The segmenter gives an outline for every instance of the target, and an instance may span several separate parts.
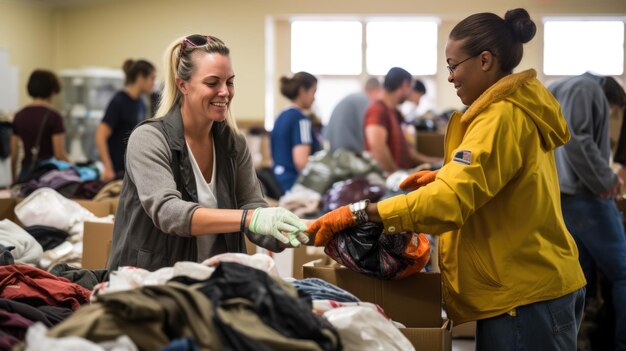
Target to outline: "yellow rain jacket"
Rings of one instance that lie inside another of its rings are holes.
[[[451,117],[445,140],[445,162],[435,181],[411,193],[394,197],[380,202],[378,208],[387,233],[392,234],[404,230],[440,234],[439,251],[445,304],[449,316],[456,324],[497,316],[527,304],[561,297],[584,286],[586,282],[578,260],[578,249],[564,223],[561,210],[560,193],[554,158],[554,149],[570,140],[569,132],[559,104],[544,86],[538,81],[534,69],[504,77],[483,93],[464,114],[456,113]]]

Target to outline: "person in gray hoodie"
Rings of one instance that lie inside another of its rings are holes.
[[[611,282],[616,321],[615,340],[615,350],[626,350],[626,237],[621,215],[613,199],[621,197],[623,181],[610,167],[611,153],[609,131],[609,121],[610,111],[622,104],[607,97],[621,95],[607,93],[607,88],[611,87],[624,90],[610,78],[586,73],[579,76],[569,77],[553,84],[548,88],[559,102],[569,127],[571,136],[570,142],[557,149],[555,156],[561,193],[562,210],[565,222],[579,249],[579,259],[586,278],[590,285],[589,292],[593,292],[592,286],[595,281],[595,269],[599,269]]]
[[[191,35],[174,41],[165,53],[165,85],[156,118],[142,122],[132,133],[129,139],[125,162],[126,168],[114,227],[111,252],[107,266],[111,271],[121,266],[133,266],[153,271],[162,267],[171,266],[178,261],[202,261],[214,255],[229,252],[245,252],[244,234],[253,242],[272,251],[279,251],[286,247],[297,246],[309,240],[303,232],[307,228],[298,217],[284,208],[267,208],[244,136],[240,134],[229,109],[234,95],[234,74],[227,47],[219,38],[202,35]]]

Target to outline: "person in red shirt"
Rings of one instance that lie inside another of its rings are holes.
[[[403,116],[397,107],[407,100],[412,90],[411,86],[412,76],[408,71],[398,67],[392,67],[384,78],[384,96],[370,105],[366,111],[364,124],[365,142],[366,149],[378,164],[382,170],[391,173],[401,169],[410,169],[422,163],[439,163],[439,159],[423,155],[417,152],[407,141],[402,130]]]
[[[44,70],[34,70],[30,77],[27,86],[28,93],[34,101],[15,114],[13,123],[14,133],[11,139],[11,154],[12,176],[13,181],[22,182],[28,180],[31,172],[40,162],[53,158],[63,161],[70,162],[65,150],[65,132],[63,118],[57,111],[52,108],[52,98],[61,91],[61,86],[57,77],[53,72]],[[24,157],[21,164],[21,170],[17,178],[17,165],[20,140],[24,148]]]

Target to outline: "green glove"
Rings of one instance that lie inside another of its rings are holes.
[[[249,230],[257,234],[264,235],[269,235],[286,244],[290,244],[294,247],[299,247],[301,243],[308,243],[308,237],[302,233],[306,230],[306,226],[303,221],[298,218],[295,214],[281,207],[274,207],[270,208],[258,208],[254,210],[249,227]],[[290,237],[286,237],[281,232],[287,232]]]

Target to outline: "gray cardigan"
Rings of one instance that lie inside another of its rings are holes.
[[[195,179],[184,137],[184,131],[180,109],[176,107],[164,117],[142,122],[132,133],[129,139],[126,157],[126,171],[114,224],[112,246],[107,269],[112,270],[128,265],[151,270],[172,265],[178,261],[197,261],[197,239],[190,235],[191,219],[195,210],[199,208]],[[252,209],[260,207],[267,207],[252,163],[250,154],[244,137],[232,131],[225,122],[213,123],[212,131],[215,147],[217,175],[216,174],[218,209]],[[245,242],[242,232],[218,234],[216,246],[225,252],[245,252]],[[246,232],[251,241],[272,251],[280,251],[279,242],[274,238]]]
[[[559,102],[570,131],[571,137],[570,141],[563,146],[556,149],[555,156],[561,192],[570,195],[591,195],[596,196],[604,192],[609,191],[616,181],[616,175],[609,166],[611,154],[609,132],[609,105],[602,88],[604,77],[585,73],[585,74],[564,79],[553,84],[548,88]]]

